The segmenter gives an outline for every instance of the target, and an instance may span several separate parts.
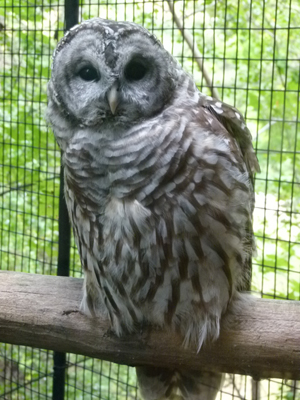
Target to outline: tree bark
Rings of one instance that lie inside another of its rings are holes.
[[[223,322],[220,337],[216,342],[205,345],[197,355],[196,349],[185,349],[181,346],[182,338],[171,332],[142,327],[137,333],[125,335],[121,338],[116,337],[110,329],[110,322],[106,317],[93,318],[82,315],[78,309],[81,298],[83,280],[74,278],[39,275],[4,271],[0,271],[0,342],[24,345],[64,352],[75,353],[129,365],[152,365],[171,368],[205,369],[209,370],[250,375],[257,379],[270,377],[279,378],[300,379],[300,302],[260,299],[248,296],[247,302],[241,301]],[[242,295],[244,299],[248,295]]]

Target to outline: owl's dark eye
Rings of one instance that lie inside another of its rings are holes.
[[[137,81],[142,79],[146,74],[148,70],[147,66],[142,62],[139,60],[131,60],[127,65],[124,72],[125,76],[126,79],[130,81]]]
[[[80,77],[82,79],[86,81],[95,81],[99,80],[99,75],[96,69],[95,68],[90,66],[91,67],[84,67],[79,70],[78,74]]]

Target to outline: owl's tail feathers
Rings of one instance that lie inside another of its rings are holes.
[[[146,400],[214,400],[223,383],[223,374],[219,373],[199,371],[177,371],[152,367],[136,367],[140,391],[143,399]]]

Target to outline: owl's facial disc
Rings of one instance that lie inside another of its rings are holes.
[[[110,23],[104,23],[101,19],[83,23],[83,29],[76,28],[59,46],[54,58],[52,78],[58,101],[64,110],[75,122],[85,126],[102,126],[105,122],[127,126],[147,117],[153,116],[165,106],[172,96],[178,81],[178,75],[179,67],[153,36],[141,28],[129,23],[118,24],[119,32],[106,28]]]

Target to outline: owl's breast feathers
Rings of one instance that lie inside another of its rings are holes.
[[[109,140],[109,132],[88,134],[78,131],[70,141],[64,155],[66,187],[66,198],[85,274],[86,290],[82,308],[88,312],[96,313],[105,305],[116,333],[133,330],[137,324],[144,320],[160,326],[169,326],[182,332],[186,344],[193,343],[199,348],[207,337],[213,339],[219,335],[219,321],[231,298],[247,281],[249,259],[252,251],[252,230],[253,192],[251,180],[253,172],[258,169],[249,134],[240,115],[236,110],[199,94],[193,107],[187,104],[171,106],[151,120],[135,126],[117,139]]]

